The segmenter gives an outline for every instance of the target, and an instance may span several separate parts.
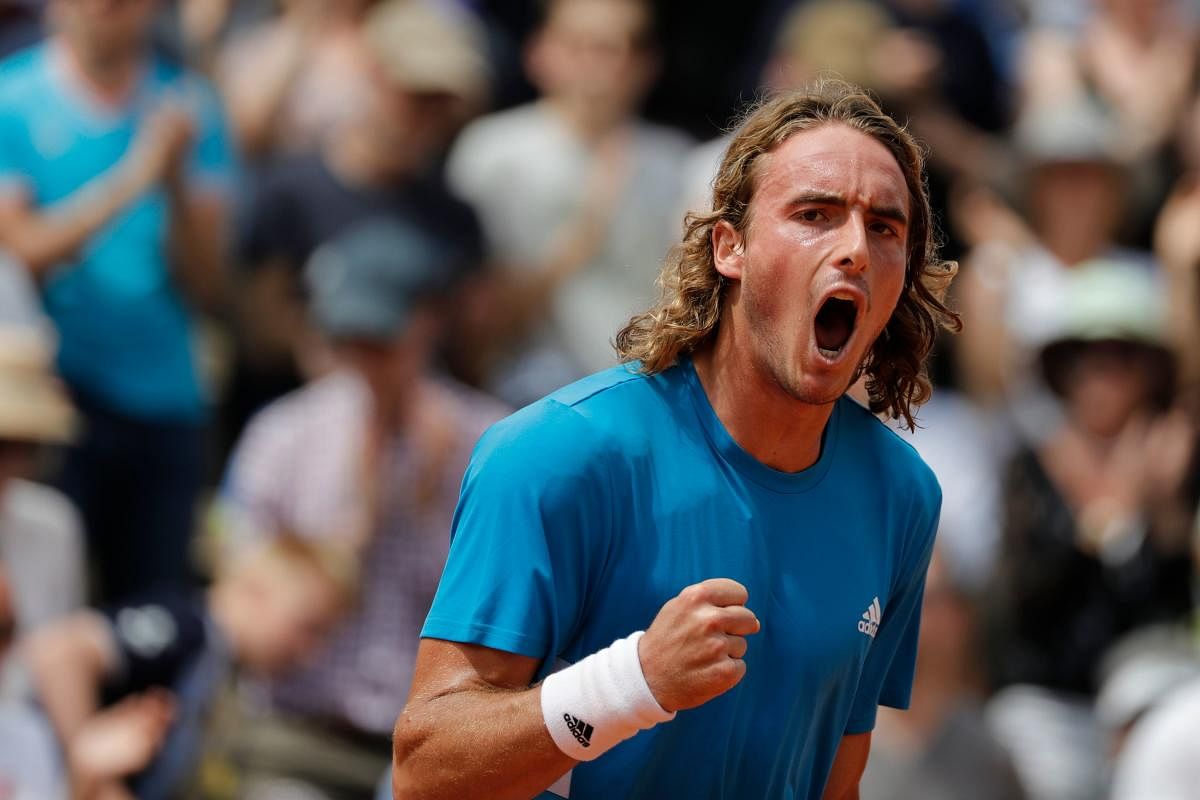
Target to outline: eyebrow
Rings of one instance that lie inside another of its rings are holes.
[[[847,201],[845,197],[835,194],[820,192],[805,192],[798,195],[791,200],[790,205],[795,206],[809,204],[832,206],[842,208],[847,207]],[[871,205],[868,210],[871,215],[891,220],[899,224],[907,226],[908,222],[907,214],[900,208],[892,205]]]

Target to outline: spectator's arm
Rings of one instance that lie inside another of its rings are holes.
[[[285,101],[310,52],[311,36],[299,26],[283,22],[277,38],[268,39],[264,36],[250,36],[232,46],[218,66],[217,77],[229,114],[234,134],[242,153],[251,158],[264,158],[277,144],[278,120]]]
[[[40,277],[53,267],[76,256],[89,240],[108,224],[148,188],[149,182],[144,170],[136,168],[127,160],[99,176],[62,201],[42,209],[35,209],[24,191],[11,189],[0,195],[0,245],[29,268],[35,276]]]
[[[10,189],[0,195],[0,246],[9,250],[37,276],[42,276],[57,264],[72,258],[100,231],[167,174],[177,169],[180,159],[190,144],[192,129],[190,117],[179,109],[168,106],[156,110],[141,124],[136,137],[124,156],[111,168],[59,202],[38,209],[23,190]]]
[[[98,709],[101,688],[105,680],[117,667],[117,646],[108,623],[103,617],[93,612],[81,612],[49,625],[32,634],[23,646],[24,659],[29,666],[42,705],[59,739],[66,747]]]
[[[181,181],[168,181],[168,192],[170,213],[169,248],[177,280],[184,291],[197,306],[204,307],[211,305],[220,297],[224,272],[223,265],[226,216],[226,202],[216,194],[191,190]]]

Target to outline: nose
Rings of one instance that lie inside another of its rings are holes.
[[[869,237],[865,220],[860,213],[854,212],[847,215],[840,231],[840,239],[838,243],[837,266],[845,272],[852,274],[863,273],[869,266]]]

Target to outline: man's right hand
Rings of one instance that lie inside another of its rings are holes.
[[[665,604],[639,642],[639,655],[644,676],[655,698],[665,711],[675,711],[696,707],[729,690],[741,680],[747,670],[743,658],[747,649],[746,636],[759,632],[760,625],[756,615],[746,607],[748,593],[745,587],[730,579],[714,578],[684,588],[679,595]]]

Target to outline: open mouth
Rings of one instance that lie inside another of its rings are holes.
[[[857,320],[858,308],[854,300],[841,297],[831,296],[822,304],[816,316],[814,328],[816,344],[820,353],[827,358],[834,359],[839,355],[853,334]]]

